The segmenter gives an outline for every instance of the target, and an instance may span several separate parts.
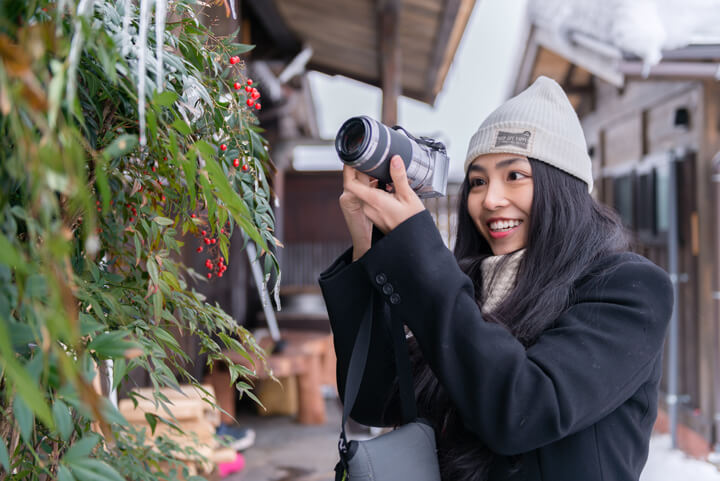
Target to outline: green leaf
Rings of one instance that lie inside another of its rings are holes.
[[[160,225],[164,226],[168,226],[173,224],[174,223],[171,219],[164,217],[160,216],[156,216],[153,220],[155,222]]]
[[[159,281],[158,267],[153,257],[149,258],[147,262],[147,266],[148,272],[154,285],[158,285]]]
[[[48,428],[53,429],[54,424],[50,410],[45,401],[44,394],[32,380],[32,378],[23,366],[16,360],[15,353],[9,341],[10,337],[7,328],[6,320],[0,317],[0,362],[5,370],[6,379],[9,379],[23,400],[38,417]]]
[[[160,106],[169,107],[178,99],[178,94],[174,92],[166,90],[160,93],[156,94],[153,100],[153,103]]]
[[[141,243],[139,235],[136,231],[134,237],[135,256],[136,260],[135,265],[138,265],[141,255],[142,251],[141,250]]]
[[[215,157],[217,153],[216,149],[209,144],[203,140],[199,140],[193,144],[206,160]]]
[[[8,451],[4,439],[0,438],[0,463],[5,469],[6,473],[10,473],[10,464]]]
[[[230,51],[231,55],[240,55],[244,53],[246,53],[254,49],[256,45],[244,44],[233,44],[231,47]]]
[[[63,457],[63,461],[69,464],[74,463],[82,459],[87,458],[100,441],[100,436],[94,433],[89,433],[71,446]]]
[[[185,175],[186,184],[189,190],[191,199],[191,208],[194,208],[196,201],[196,180],[197,162],[196,158],[197,154],[195,148],[189,152],[187,159],[184,155],[181,160],[182,167]]]
[[[112,160],[128,153],[135,149],[138,144],[137,136],[128,134],[124,134],[115,139],[110,145],[103,150],[103,155],[106,160]]]
[[[0,263],[7,265],[17,270],[22,273],[26,272],[26,264],[22,255],[18,252],[5,235],[0,235]]]
[[[109,332],[103,333],[93,339],[87,347],[88,351],[94,351],[97,355],[108,358],[123,357],[125,352],[129,349],[137,347],[137,344],[126,340],[128,333],[124,331],[113,331]]]
[[[176,118],[174,122],[170,125],[173,127],[181,134],[184,135],[190,135],[192,131],[191,130],[187,123],[185,123],[182,119],[178,118]]]
[[[18,423],[22,437],[27,443],[31,443],[31,436],[34,425],[34,417],[30,409],[20,396],[16,396],[13,403],[13,414]]]
[[[58,468],[58,475],[57,480],[60,481],[76,481],[75,479],[69,470],[65,466],[61,465]]]
[[[74,461],[71,466],[76,478],[80,481],[125,481],[116,470],[104,462],[97,459],[87,458]]]
[[[147,421],[151,428],[151,433],[154,435],[157,423],[157,417],[156,415],[152,413],[146,412],[144,415]]]
[[[52,407],[53,417],[55,421],[57,429],[63,441],[67,441],[72,433],[73,427],[72,418],[68,407],[62,400],[56,400]]]
[[[124,359],[116,359],[113,363],[113,390],[117,390],[118,386],[125,376],[128,370],[128,362]]]

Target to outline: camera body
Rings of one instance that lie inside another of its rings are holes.
[[[401,156],[405,165],[410,186],[420,198],[440,197],[446,195],[449,160],[445,147],[441,142],[425,137],[415,138],[401,127],[397,126],[391,128],[367,116],[356,116],[345,121],[339,130],[335,140],[335,146],[339,157],[346,164],[387,184],[392,182],[389,170],[391,157],[397,154]]]

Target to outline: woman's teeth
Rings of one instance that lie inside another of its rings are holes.
[[[523,221],[517,220],[504,220],[502,221],[494,221],[489,224],[489,228],[493,231],[497,232],[501,232],[510,230],[519,225]]]

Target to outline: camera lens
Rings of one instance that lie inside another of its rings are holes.
[[[362,116],[349,118],[341,127],[336,138],[336,149],[341,159],[345,162],[353,162],[368,154],[373,149],[369,146],[372,135],[372,130],[373,126]]]
[[[361,149],[363,142],[366,136],[365,127],[361,119],[353,119],[346,128],[342,135],[341,142],[341,153],[349,157],[358,157],[358,150]]]

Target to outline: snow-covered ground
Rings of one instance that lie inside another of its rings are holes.
[[[671,449],[670,435],[655,435],[651,440],[648,461],[639,481],[720,481],[720,471],[711,463],[690,458],[680,451]]]

